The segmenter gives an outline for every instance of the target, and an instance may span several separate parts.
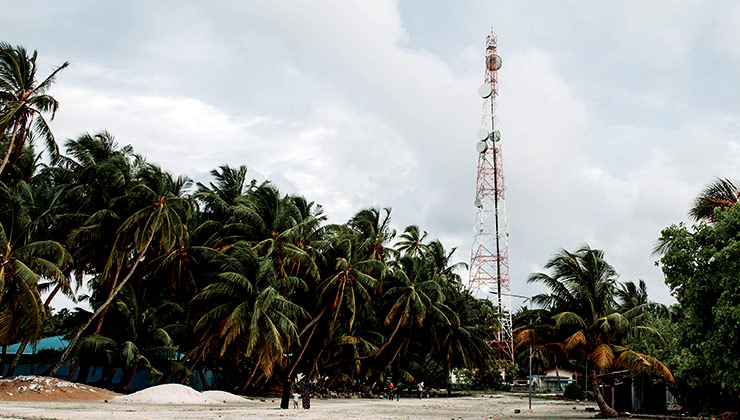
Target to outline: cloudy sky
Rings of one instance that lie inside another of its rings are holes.
[[[624,281],[646,280],[652,299],[673,303],[651,251],[662,228],[684,220],[695,194],[716,176],[740,178],[740,4],[730,1],[637,2],[467,1],[314,0],[310,1],[76,1],[19,1],[4,5],[0,21],[4,41],[39,51],[40,77],[64,61],[71,61],[51,92],[62,103],[52,126],[59,141],[104,129],[172,172],[208,182],[210,170],[220,165],[248,165],[250,178],[272,180],[284,193],[299,193],[323,205],[332,222],[344,222],[361,207],[391,207],[394,226],[399,230],[414,223],[457,250],[458,261],[469,261],[473,227],[476,165],[475,136],[481,122],[482,101],[476,92],[483,79],[485,37],[493,27],[498,37],[501,58],[499,110],[507,191],[512,293],[530,295],[540,290],[524,281],[562,247],[573,251],[585,243],[603,250]]]

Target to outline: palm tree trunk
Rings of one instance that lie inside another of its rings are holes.
[[[312,367],[307,376],[307,378],[309,378],[313,377],[314,372],[317,371],[317,365],[323,353],[326,348],[326,342],[314,360]]]
[[[71,382],[74,381],[76,375],[79,369],[81,364],[81,360],[77,360],[70,369],[66,380]]]
[[[9,377],[14,375],[16,369],[22,355],[29,341],[27,336],[21,343],[17,351],[15,356],[8,369],[7,376]]]
[[[106,376],[104,376],[104,388],[111,389],[113,386],[113,377],[114,379],[116,372],[120,369],[118,368],[112,367],[108,367],[106,372]],[[123,376],[123,370],[122,372],[122,378]]]
[[[130,370],[127,372],[127,378],[125,378],[125,383],[124,381],[124,377],[122,377],[121,382],[122,385],[121,389],[125,392],[129,392],[136,373],[137,372],[137,368],[139,363],[138,362],[132,366]]]
[[[616,417],[620,414],[609,406],[606,402],[602,394],[599,389],[598,382],[596,375],[596,369],[593,369],[587,373],[591,384],[592,390],[598,406],[601,411],[602,416],[607,417]]]
[[[200,342],[187,353],[182,357],[179,360],[184,366],[188,359],[192,358],[197,352],[207,345],[207,342],[204,337]],[[158,381],[158,384],[163,384],[173,377],[176,371],[170,371]],[[191,367],[194,368],[195,361]]]
[[[90,326],[95,318],[108,307],[115,297],[130,279],[138,265],[143,259],[154,237],[154,230],[137,258],[135,262],[123,280],[118,284],[113,293],[109,295],[105,302],[101,306],[97,308],[95,312],[77,332],[73,338],[68,344],[58,362],[53,367],[50,372],[49,376],[54,376],[61,366],[66,360],[86,329]]]
[[[376,355],[383,351],[390,343],[396,334],[399,329],[401,325],[401,321],[400,319],[393,331],[391,335],[385,343],[379,348],[375,351],[370,354],[365,356],[357,357],[350,359],[341,360],[333,363],[331,363],[325,366],[327,368],[339,364],[354,361],[367,359]]]
[[[7,351],[7,345],[3,343],[2,348],[2,353],[0,359],[0,376],[3,376],[5,368],[6,359]]]
[[[248,379],[241,388],[240,390],[240,394],[244,394],[251,383],[258,369],[259,365],[255,362],[254,368],[253,369]]]
[[[57,284],[54,289],[51,293],[47,298],[44,304],[44,308],[49,308],[51,302],[57,293],[58,293],[62,286],[61,284]]]
[[[95,328],[92,334],[99,334],[103,324],[104,319],[108,309],[107,306],[100,314]],[[116,268],[116,273],[107,298],[111,298],[111,296],[114,292],[116,287],[116,281],[119,277],[122,266],[122,263]]]
[[[80,363],[79,368],[79,375],[78,373],[76,382],[83,383],[88,383],[89,375],[91,367],[91,364],[89,360],[84,360]]]
[[[299,335],[299,336],[303,334],[307,329],[313,325],[313,327],[309,336],[304,343],[299,354],[294,362],[291,367],[286,376],[286,380],[290,380],[295,369],[300,361],[306,350],[309,344],[318,325],[318,322],[327,310],[326,305],[319,314],[310,322],[304,328]]]
[[[382,371],[383,372],[394,362],[400,353],[400,352],[404,345],[408,340],[408,337],[401,342],[393,356],[386,365]]]
[[[18,125],[17,122],[14,126],[13,132],[6,151],[5,155],[1,164],[0,165],[0,176],[1,176],[7,164],[12,153],[14,144],[16,137],[18,129]]]
[[[203,386],[206,391],[210,390],[210,388],[207,382],[203,369],[199,369],[198,371],[199,377]]]

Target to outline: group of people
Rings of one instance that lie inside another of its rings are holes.
[[[388,389],[389,389],[388,396],[389,400],[393,400],[395,396],[397,401],[400,400],[400,394],[401,392],[400,387],[396,387],[392,381],[390,381]],[[417,384],[418,398],[423,398],[424,392],[424,382],[420,382]]]
[[[302,385],[297,385],[293,390],[292,396],[293,398],[293,408],[295,409],[299,408],[299,401],[300,401],[303,409],[310,409],[310,402],[312,391],[309,383],[305,383]],[[400,387],[396,387],[392,381],[390,381],[388,387],[388,399],[393,401],[394,397],[398,401],[400,401],[400,394],[401,392]],[[418,398],[423,398],[424,394],[424,382],[420,382],[417,384]],[[287,409],[287,406],[283,407]]]
[[[303,409],[310,409],[310,400],[312,393],[309,384],[304,384],[295,388],[292,395],[293,397],[293,408],[295,409],[299,408],[299,400],[301,401]]]

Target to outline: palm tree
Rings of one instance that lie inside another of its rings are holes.
[[[425,231],[420,233],[419,227],[416,225],[410,225],[405,228],[404,232],[399,236],[400,240],[394,247],[403,255],[410,255],[420,257],[425,253],[427,247],[423,242],[427,236],[427,232]]]
[[[183,308],[172,302],[163,300],[152,306],[145,306],[140,297],[136,296],[136,291],[129,283],[112,305],[113,313],[107,319],[106,324],[102,331],[102,336],[110,339],[116,344],[108,352],[110,361],[123,371],[118,387],[122,391],[129,390],[135,374],[139,369],[145,369],[152,378],[160,377],[163,370],[179,372],[185,368],[176,359],[177,348],[174,337],[183,336],[187,331],[187,327],[177,322],[183,317]]]
[[[588,371],[588,377],[599,407],[604,416],[613,417],[619,414],[607,404],[599,390],[596,369],[604,371],[614,366],[618,366],[661,376],[670,381],[674,380],[671,373],[660,361],[649,355],[639,353],[623,345],[631,339],[655,331],[640,324],[639,311],[632,311],[622,314],[615,310],[616,271],[604,259],[603,251],[585,246],[574,253],[562,250],[545,265],[553,274],[535,273],[529,277],[528,282],[544,283],[551,292],[532,297],[533,302],[544,306],[556,313],[553,317],[555,330],[564,336],[561,342],[571,355],[585,358],[594,369]],[[536,333],[531,327],[519,332],[519,343],[530,343]]]
[[[396,324],[384,346],[390,342],[401,326],[410,325],[422,326],[425,318],[429,315],[434,314],[439,317],[446,318],[446,314],[450,313],[449,309],[443,304],[444,296],[440,285],[424,264],[424,260],[412,257],[403,257],[393,264],[385,295],[391,305],[384,320],[385,325]]]
[[[456,367],[463,367],[471,369],[487,367],[493,359],[494,353],[488,342],[495,339],[496,333],[500,328],[498,317],[498,312],[491,301],[484,299],[477,299],[468,291],[458,287],[453,293],[448,292],[445,302],[450,310],[445,312],[445,316],[432,316],[429,330],[433,345],[433,352],[436,360],[442,363],[444,380],[449,380],[450,371]]]
[[[20,182],[15,191],[0,182],[0,344],[7,345],[21,340],[23,349],[27,343],[38,338],[43,328],[42,322],[46,315],[46,311],[39,297],[39,282],[43,277],[63,284],[67,282],[62,270],[70,259],[66,250],[60,243],[50,240],[40,240],[39,235],[41,229],[39,225],[45,221],[44,214],[31,214],[32,205],[28,202],[33,198],[32,189],[24,182]],[[8,371],[13,371],[19,360],[17,356]]]
[[[29,58],[28,52],[21,46],[13,47],[6,43],[0,43],[0,132],[7,140],[4,156],[0,166],[1,177],[12,156],[14,162],[19,157],[24,146],[32,131],[39,135],[53,160],[58,157],[58,149],[53,135],[43,115],[50,112],[52,120],[59,105],[55,99],[46,93],[53,83],[58,73],[69,65],[68,61],[58,67],[45,79],[41,83],[37,83],[36,76],[36,64],[37,54],[36,50]]]
[[[695,221],[706,220],[710,222],[715,222],[714,208],[726,209],[734,205],[740,201],[740,187],[737,182],[726,178],[717,178],[715,181],[705,186],[705,187],[696,198],[692,207],[688,213]]]
[[[255,187],[254,179],[248,188],[246,183],[247,167],[243,165],[236,169],[232,168],[227,165],[223,165],[209,173],[215,178],[215,184],[211,183],[207,186],[201,183],[197,183],[198,191],[195,197],[204,204],[203,212],[203,216],[218,220],[225,221],[232,217],[233,208],[244,201],[247,192]]]
[[[276,363],[280,363],[292,343],[298,340],[297,320],[307,315],[302,308],[279,294],[278,289],[282,288],[284,283],[292,283],[290,287],[301,287],[302,281],[296,277],[280,278],[276,275],[271,261],[267,258],[259,256],[248,243],[242,241],[237,243],[214,261],[220,270],[215,274],[215,281],[206,287],[194,298],[193,303],[199,308],[203,308],[202,313],[195,327],[196,332],[204,332],[204,340],[211,341],[219,340],[220,346],[219,354],[222,358],[228,349],[236,348],[236,363],[242,357],[256,356],[256,363],[244,386],[245,387],[251,382],[256,372],[260,369],[264,378],[270,378]]]
[[[372,297],[378,289],[387,269],[383,262],[372,258],[372,251],[369,247],[365,237],[360,233],[345,226],[331,225],[327,232],[331,239],[327,249],[322,256],[325,268],[310,296],[315,305],[311,305],[315,315],[303,329],[300,334],[309,333],[288,373],[289,377],[300,362],[312,340],[317,329],[324,332],[313,365],[309,370],[309,374],[313,372],[320,356],[329,348],[333,346],[341,347],[347,343],[357,345],[363,341],[353,334],[357,329],[357,319],[372,317]],[[328,315],[327,321],[322,319]]]
[[[614,293],[619,303],[617,311],[623,314],[638,313],[640,317],[651,315],[658,318],[670,318],[670,311],[667,306],[656,302],[649,301],[648,296],[647,287],[645,281],[640,279],[638,285],[630,281],[625,282],[620,285]]]
[[[390,219],[391,208],[382,209],[385,215],[381,215],[381,211],[375,207],[361,210],[352,217],[347,224],[351,228],[361,233],[365,241],[361,246],[369,251],[373,259],[380,261],[385,261],[386,253],[386,244],[395,237],[396,231],[390,227]]]
[[[247,196],[239,199],[235,205],[231,206],[232,219],[224,225],[223,230],[230,232],[229,237],[223,240],[224,248],[239,240],[248,240],[259,255],[270,258],[279,276],[284,277],[292,276],[317,277],[318,269],[305,240],[319,227],[320,219],[311,214],[304,215],[291,197],[281,196],[278,190],[267,182],[250,190]],[[198,195],[202,199],[205,193],[202,188]],[[212,196],[211,201],[217,200]]]
[[[54,375],[70,354],[79,339],[95,318],[105,311],[121,290],[132,277],[140,263],[145,259],[150,248],[156,251],[155,257],[172,249],[182,240],[188,220],[191,216],[191,209],[189,201],[166,190],[157,190],[144,183],[136,183],[130,190],[126,197],[132,208],[137,209],[118,228],[101,276],[109,285],[109,292],[107,297],[96,309],[92,316],[77,332],[70,342],[57,363],[50,369],[50,375]]]

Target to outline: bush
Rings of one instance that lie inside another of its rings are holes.
[[[563,397],[568,400],[575,400],[583,398],[583,388],[578,384],[574,382],[569,384],[565,387]]]

